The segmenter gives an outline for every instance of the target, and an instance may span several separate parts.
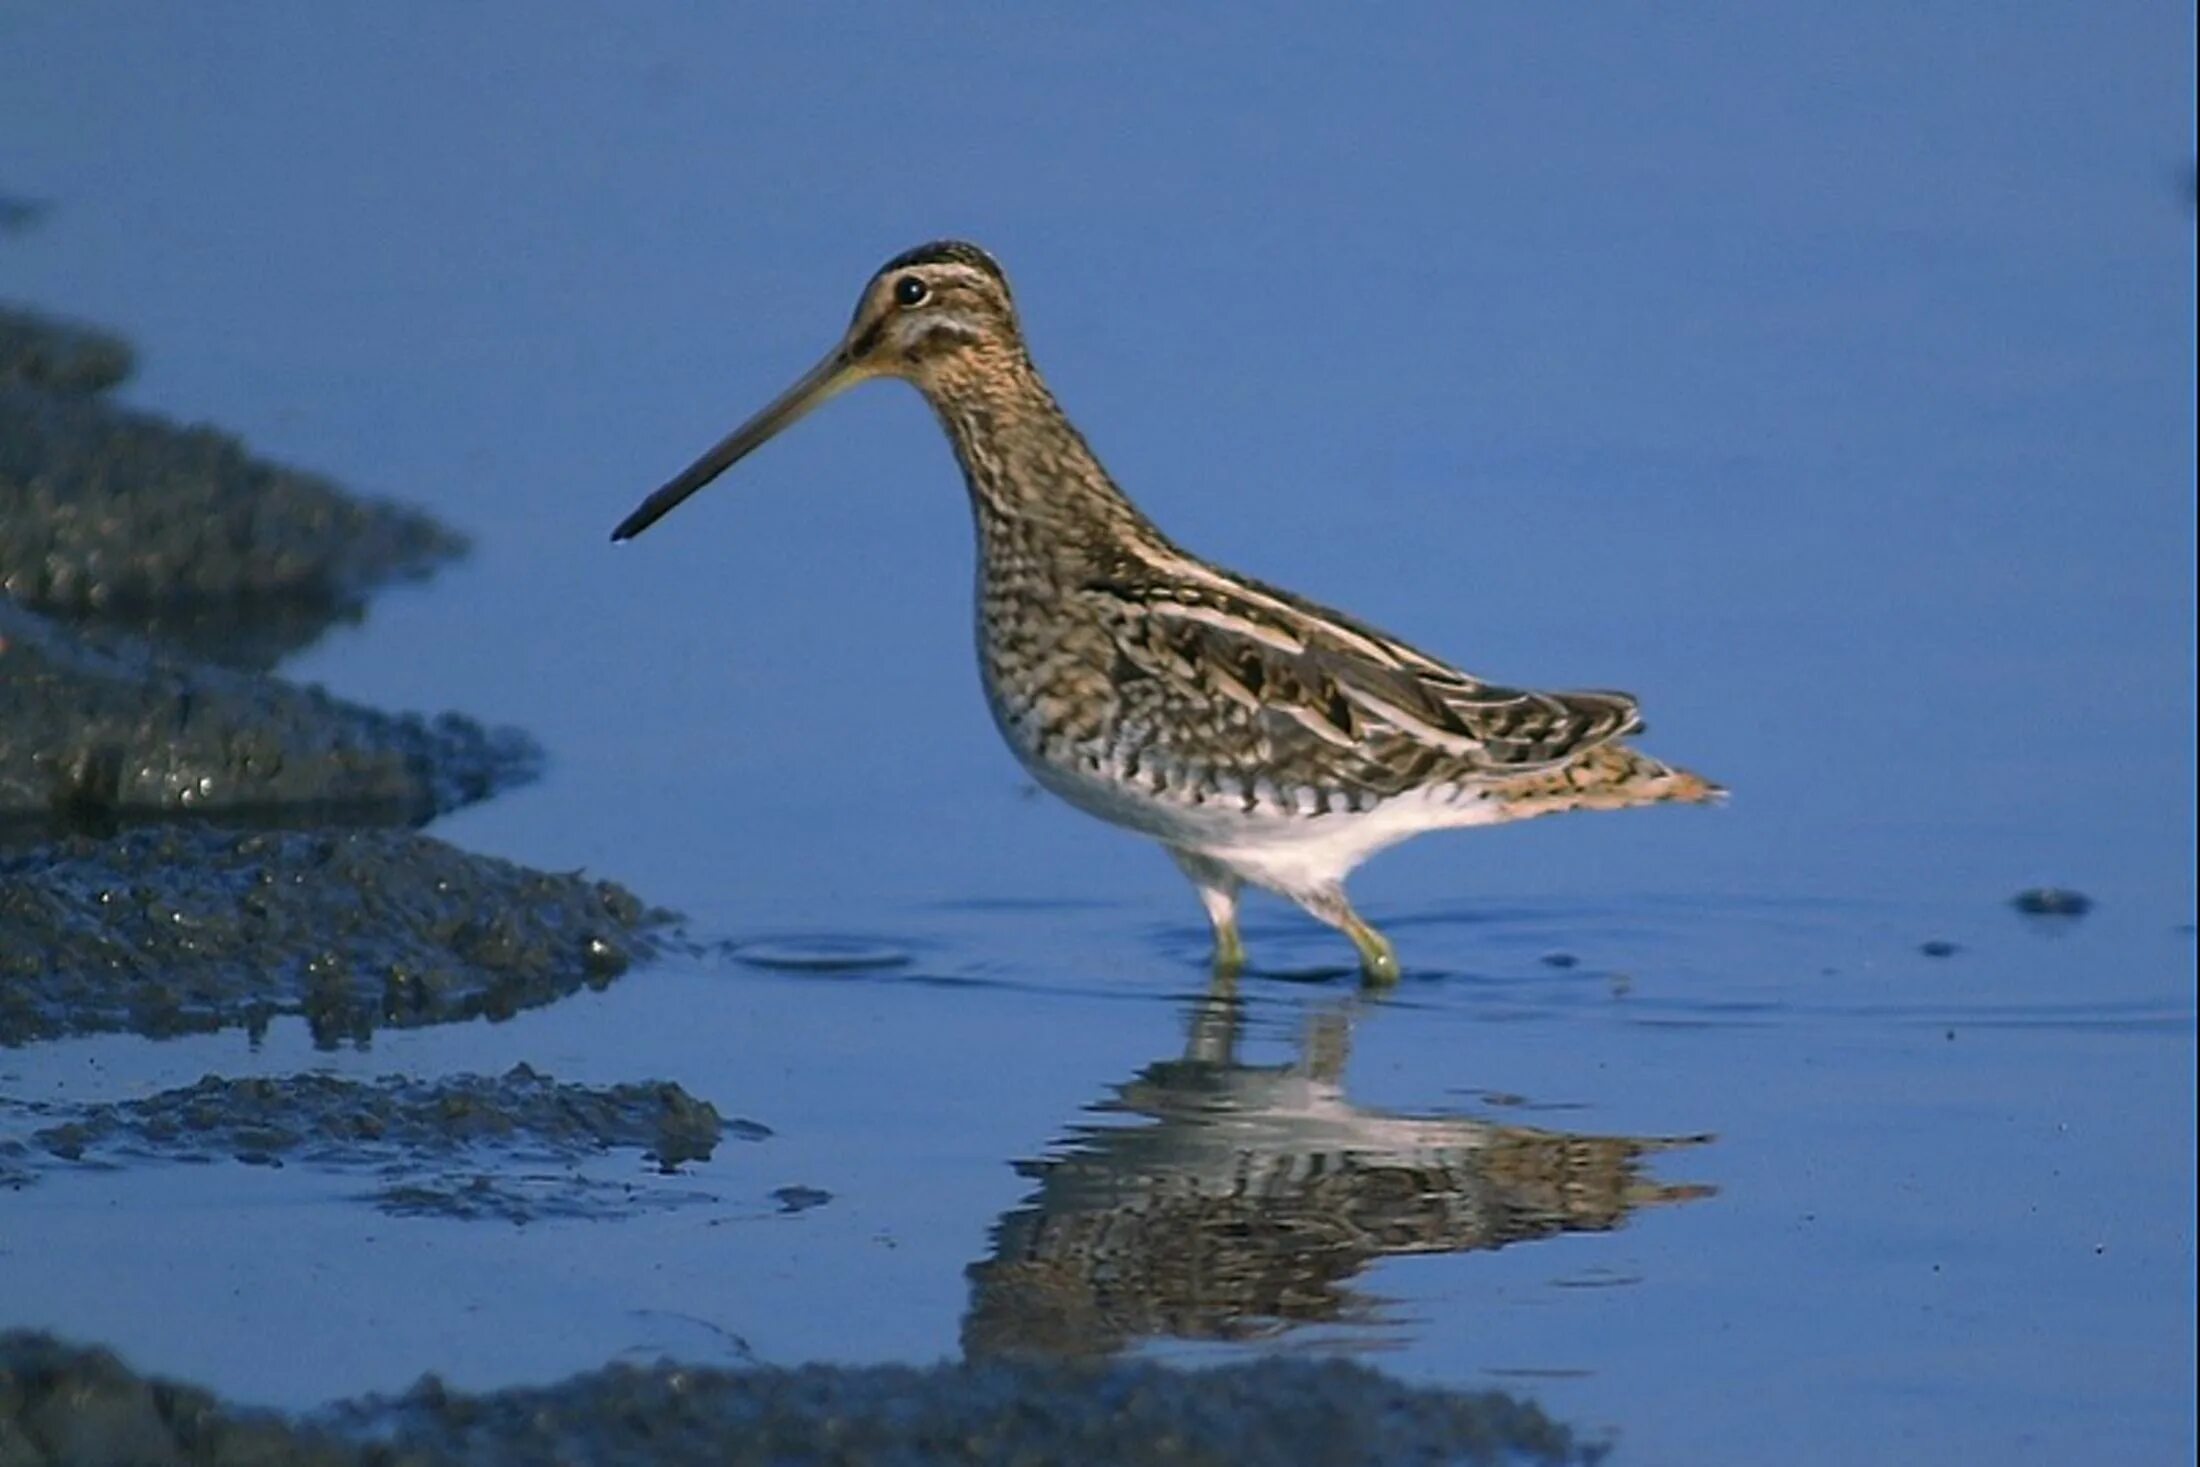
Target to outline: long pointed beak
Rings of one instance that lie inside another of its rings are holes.
[[[632,539],[759,446],[807,414],[812,409],[866,376],[845,344],[815,366],[786,391],[648,497],[612,531],[612,541]]]

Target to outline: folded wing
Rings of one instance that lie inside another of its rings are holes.
[[[1112,602],[1122,672],[1158,681],[1179,699],[1234,702],[1277,744],[1264,756],[1316,758],[1345,783],[1399,787],[1435,776],[1464,779],[1493,778],[1556,767],[1640,727],[1636,700],[1619,692],[1540,692],[1487,684],[1339,613],[1274,589],[1209,573],[1212,583],[1192,584],[1173,576],[1149,585],[1089,584],[1084,591]]]

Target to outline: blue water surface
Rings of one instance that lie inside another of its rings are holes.
[[[553,752],[548,778],[434,827],[463,847],[614,878],[683,913],[699,951],[512,1023],[382,1036],[366,1051],[318,1055],[303,1036],[78,1041],[0,1055],[9,1094],[104,1099],[221,1073],[542,1068],[566,1080],[670,1079],[776,1132],[696,1170],[712,1206],[530,1228],[380,1217],[328,1179],[239,1167],[65,1177],[0,1200],[0,1324],[49,1326],[250,1401],[297,1407],[437,1371],[468,1387],[542,1380],[622,1354],[792,1363],[953,1357],[1015,1215],[1215,1192],[1214,1167],[1316,1154],[1415,1158],[1426,1199],[1484,1205],[1438,1178],[1513,1134],[1712,1139],[1641,1155],[1616,1218],[1507,1241],[1483,1213],[1423,1248],[1401,1227],[1299,1317],[1215,1320],[1162,1309],[1055,1342],[1204,1362],[1251,1350],[1348,1350],[1415,1381],[1520,1389],[1640,1462],[2188,1461],[2194,1445],[2194,18],[2190,5],[1718,9],[638,7],[568,3],[474,7],[61,5],[0,10],[0,192],[51,206],[0,243],[0,294],[116,327],[143,350],[130,401],[241,432],[261,451],[433,509],[478,538],[469,563],[386,597],[283,669],[359,700],[520,724]],[[1730,807],[1563,819],[1413,843],[1365,867],[1354,891],[1408,964],[1395,998],[1348,1007],[1340,941],[1279,906],[1252,913],[1254,963],[1214,1049],[1198,907],[1161,855],[1036,795],[992,733],[969,655],[971,548],[953,460],[914,393],[882,385],[839,399],[635,545],[605,540],[632,503],[818,357],[887,255],[946,233],[981,240],[1007,263],[1037,360],[1121,483],[1186,546],[1355,612],[1493,679],[1639,693],[1653,751],[1730,785]],[[2082,920],[2022,919],[2007,899],[2046,882],[2095,898]],[[1306,1057],[1351,1030],[1341,1080]],[[771,1197],[787,1185],[832,1194],[796,1213]]]

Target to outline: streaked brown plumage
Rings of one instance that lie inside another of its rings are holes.
[[[841,345],[795,386],[643,503],[613,534],[628,539],[825,398],[867,377],[898,376],[918,386],[939,417],[966,477],[979,538],[979,657],[990,704],[1007,741],[1040,783],[1092,813],[1163,841],[1198,888],[1215,928],[1218,965],[1242,962],[1235,919],[1239,887],[1248,882],[1281,893],[1352,937],[1369,977],[1389,981],[1398,971],[1390,945],[1350,909],[1343,878],[1373,851],[1427,829],[1490,823],[1570,809],[1716,799],[1718,788],[1616,742],[1640,726],[1634,699],[1618,692],[1539,693],[1485,683],[1345,615],[1201,561],[1173,545],[1117,488],[1048,390],[1026,351],[1005,277],[988,255],[968,244],[943,241],[898,256],[873,276]]]

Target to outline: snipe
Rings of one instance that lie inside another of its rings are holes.
[[[895,257],[868,282],[841,343],[787,391],[644,501],[612,534],[627,540],[827,398],[869,377],[902,377],[925,394],[952,442],[974,506],[979,544],[979,658],[990,707],[1008,743],[1039,783],[1088,812],[1161,841],[1197,888],[1214,929],[1216,966],[1234,970],[1244,959],[1235,916],[1244,883],[1277,892],[1351,937],[1369,980],[1388,983],[1399,974],[1393,947],[1348,905],[1343,879],[1372,853],[1425,830],[1501,822],[1565,810],[1715,800],[1719,788],[1619,742],[1640,725],[1634,698],[1617,692],[1535,692],[1484,683],[1345,615],[1203,562],[1175,546],[1118,489],[1050,393],[1026,351],[1005,274],[988,254],[965,242],[935,242]]]

